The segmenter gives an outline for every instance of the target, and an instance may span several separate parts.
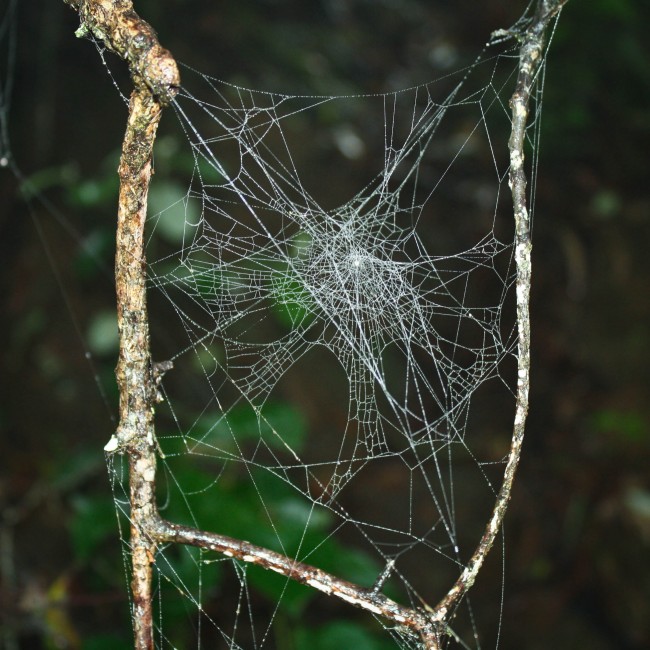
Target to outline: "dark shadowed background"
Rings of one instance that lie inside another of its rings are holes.
[[[523,458],[506,524],[504,620],[499,648],[638,649],[650,647],[650,205],[648,152],[650,148],[650,4],[621,0],[570,0],[562,15],[548,61],[536,205],[532,312],[533,354],[531,409]],[[128,605],[103,446],[113,431],[117,397],[112,374],[114,362],[112,258],[117,156],[127,110],[92,45],[74,37],[79,18],[60,0],[17,2],[15,61],[7,56],[8,33],[0,34],[2,82],[12,74],[14,86],[8,122],[12,154],[21,170],[51,206],[30,202],[10,171],[0,169],[0,326],[2,343],[0,468],[2,641],[7,649],[119,647],[129,643]],[[510,26],[524,9],[523,3],[500,1],[348,0],[245,0],[214,3],[207,0],[140,0],[135,9],[157,29],[162,43],[181,61],[217,77],[259,89],[314,93],[381,92],[425,82],[445,55],[472,59],[495,29]],[[479,581],[477,598],[500,599],[502,569],[498,550]],[[130,88],[122,64],[107,54],[110,70],[124,93]]]

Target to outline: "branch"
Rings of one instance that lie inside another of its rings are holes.
[[[152,568],[156,547],[148,532],[149,522],[157,517],[155,494],[156,450],[153,415],[156,393],[150,349],[146,294],[144,238],[148,191],[152,170],[152,152],[163,105],[170,102],[178,91],[180,80],[177,66],[170,53],[159,45],[154,30],[134,13],[130,0],[65,0],[80,14],[81,26],[76,35],[91,34],[128,61],[135,89],[131,95],[128,120],[118,172],[120,181],[116,244],[116,282],[118,325],[120,336],[120,348],[116,374],[120,395],[120,419],[118,429],[105,448],[107,452],[125,451],[129,454],[130,484],[132,577],[131,582],[135,646],[137,650],[153,650],[153,626],[151,590]]]
[[[339,578],[320,569],[259,546],[223,535],[203,531],[158,519],[152,529],[152,533],[159,542],[181,543],[221,553],[230,558],[257,565],[285,576],[297,582],[311,587],[385,619],[397,625],[410,630],[417,635],[428,650],[439,650],[437,626],[433,624],[430,615],[420,608],[411,608],[400,605],[373,588],[364,588]]]
[[[131,76],[137,90],[146,88],[163,106],[171,102],[179,90],[180,80],[177,64],[169,51],[160,46],[154,29],[134,12],[131,0],[63,0],[79,12],[81,25],[75,34],[79,37],[93,36],[126,61],[129,65]]]
[[[518,334],[518,361],[515,415],[511,445],[502,483],[492,514],[477,548],[460,576],[447,594],[434,609],[433,619],[442,622],[448,619],[450,613],[473,585],[486,557],[490,550],[502,525],[510,498],[514,479],[520,458],[528,409],[528,397],[530,381],[530,323],[529,308],[531,277],[531,256],[530,221],[527,207],[526,190],[527,181],[524,169],[524,147],[531,92],[537,71],[543,59],[544,36],[551,20],[568,0],[539,0],[536,13],[521,39],[518,77],[515,89],[510,101],[512,113],[511,133],[508,144],[510,155],[509,183],[512,195],[515,224],[516,302]]]

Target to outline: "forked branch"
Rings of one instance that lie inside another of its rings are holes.
[[[120,392],[120,421],[117,431],[106,446],[106,452],[128,453],[130,472],[132,583],[135,644],[137,650],[153,650],[153,624],[151,594],[152,565],[158,544],[181,543],[212,550],[243,562],[256,564],[363,609],[417,635],[426,649],[438,650],[450,616],[473,583],[502,525],[521,451],[528,404],[530,350],[529,327],[530,258],[531,252],[529,217],[526,202],[526,179],[523,166],[525,137],[531,92],[537,71],[543,58],[544,34],[550,22],[567,0],[539,0],[537,12],[525,32],[517,35],[521,42],[518,82],[511,100],[510,177],[516,228],[515,256],[517,265],[518,381],[515,418],[511,448],[498,498],[483,537],[460,577],[435,609],[402,606],[372,588],[358,586],[306,564],[251,543],[166,522],[159,517],[155,497],[156,447],[153,415],[156,396],[156,383],[150,351],[146,295],[146,270],[144,234],[153,145],[163,106],[173,100],[180,84],[177,66],[169,52],[160,47],[153,29],[135,14],[130,0],[64,0],[79,12],[82,26],[76,34],[93,36],[128,61],[134,84],[119,170],[120,184],[117,232],[116,281],[120,352],[116,371]]]

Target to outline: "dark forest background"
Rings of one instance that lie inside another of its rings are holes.
[[[633,650],[650,647],[650,205],[648,152],[650,148],[650,3],[621,0],[570,0],[562,15],[548,62],[536,203],[533,298],[533,379],[527,439],[506,526],[505,603],[500,648]],[[114,340],[110,322],[114,299],[111,272],[117,157],[127,111],[93,46],[74,37],[79,18],[60,0],[35,0],[17,3],[15,61],[9,60],[6,34],[0,35],[2,84],[10,74],[14,84],[8,122],[12,157],[51,207],[45,210],[8,170],[0,169],[0,360],[0,535],[2,641],[7,649],[128,647],[130,637],[127,600],[110,490],[102,449],[115,427]],[[499,1],[349,0],[245,0],[215,3],[204,0],[140,0],[135,9],[157,29],[162,43],[180,60],[201,71],[254,88],[315,93],[376,92],[426,82],[443,55],[474,58],[493,30],[511,25],[524,9],[524,3]],[[482,576],[479,597],[499,599],[502,572],[498,551]],[[107,54],[112,74],[125,93],[130,88],[122,65]]]

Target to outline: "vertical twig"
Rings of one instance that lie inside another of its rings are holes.
[[[120,185],[117,233],[116,268],[116,280],[118,323],[120,334],[120,347],[116,375],[120,393],[120,420],[116,443],[128,449],[129,457],[132,580],[133,620],[136,649],[141,650],[153,648],[151,597],[152,564],[155,552],[155,544],[146,534],[146,524],[156,513],[155,490],[155,474],[156,466],[153,412],[154,397],[152,391],[153,382],[146,303],[143,242],[144,224],[146,216],[147,193],[151,175],[151,152],[161,112],[160,105],[147,90],[136,90],[131,95],[128,123],[119,167]]]
[[[510,498],[514,479],[521,453],[528,409],[528,397],[530,381],[530,325],[529,306],[531,279],[531,253],[530,222],[526,198],[527,181],[524,166],[524,147],[531,92],[538,69],[543,60],[544,36],[551,20],[568,0],[539,0],[536,11],[531,23],[523,34],[515,34],[521,41],[518,76],[515,90],[510,100],[512,114],[511,133],[508,144],[510,155],[509,183],[512,194],[515,225],[516,301],[518,335],[518,360],[516,401],[512,440],[503,480],[493,511],[480,542],[459,578],[446,595],[434,609],[433,619],[443,623],[473,584],[494,542],[503,522]]]
[[[130,0],[65,0],[79,12],[81,23],[77,36],[91,35],[128,61],[135,88],[130,99],[128,120],[119,167],[120,186],[116,246],[116,280],[117,308],[120,345],[116,375],[120,393],[120,419],[118,429],[105,448],[107,452],[124,451],[129,455],[132,578],[131,583],[135,646],[137,650],[153,650],[153,624],[151,594],[152,565],[156,549],[155,542],[147,532],[157,513],[155,496],[156,448],[153,416],[155,389],[149,339],[148,317],[146,303],[146,266],[144,248],[144,227],[146,219],[148,190],[152,171],[152,150],[163,106],[172,100],[179,87],[178,69],[170,53],[161,47],[152,28],[134,13]]]

